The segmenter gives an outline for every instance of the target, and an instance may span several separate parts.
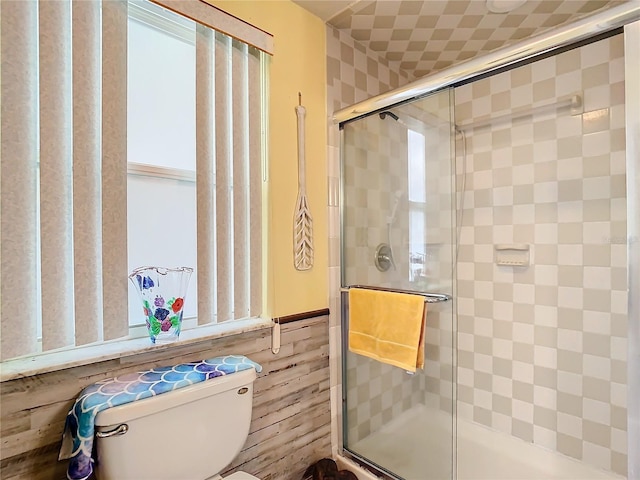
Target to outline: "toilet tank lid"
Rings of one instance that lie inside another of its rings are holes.
[[[95,426],[112,426],[160,412],[216,394],[250,384],[256,379],[257,375],[255,369],[251,368],[228,375],[220,376],[186,387],[130,403],[121,405],[104,410],[98,413],[95,419]]]

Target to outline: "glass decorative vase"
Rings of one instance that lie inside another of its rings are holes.
[[[147,328],[152,343],[169,343],[178,340],[181,328],[185,297],[188,285],[193,269],[188,267],[165,268],[161,267],[139,267],[130,274],[129,278],[141,298]]]

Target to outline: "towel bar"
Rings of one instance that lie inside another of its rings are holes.
[[[451,300],[452,297],[446,294],[433,293],[429,293],[416,291],[397,289],[383,287],[360,285],[351,285],[346,287],[343,287],[339,290],[342,292],[348,292],[352,288],[358,288],[372,290],[385,291],[395,293],[402,293],[415,295],[419,295],[425,297],[425,302],[430,303],[436,303],[443,302]]]

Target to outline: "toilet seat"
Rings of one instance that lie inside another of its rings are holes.
[[[226,477],[217,476],[211,477],[213,478],[209,480],[261,480],[256,477],[247,473],[242,471],[238,471]]]
[[[224,478],[223,480],[261,480],[256,477],[247,473],[242,471],[238,471],[229,476]]]

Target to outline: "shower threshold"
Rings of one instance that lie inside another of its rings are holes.
[[[599,469],[563,455],[460,418],[457,425],[458,437],[458,480],[621,480],[625,477]],[[406,480],[438,480],[451,478],[451,416],[447,413],[423,406],[417,406],[404,413],[382,428],[351,446],[350,450],[357,455],[365,458]]]

